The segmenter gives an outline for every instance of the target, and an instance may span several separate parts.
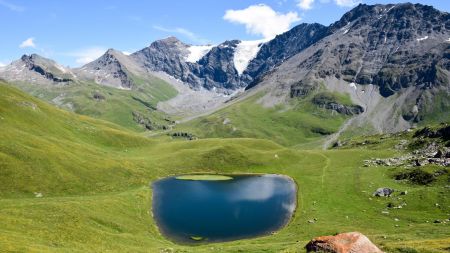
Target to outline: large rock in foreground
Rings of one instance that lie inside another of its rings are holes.
[[[382,251],[376,246],[364,235],[358,232],[350,232],[348,233],[344,233],[333,236],[323,236],[315,238],[308,243],[305,247],[308,252],[318,252],[341,253],[382,253]]]

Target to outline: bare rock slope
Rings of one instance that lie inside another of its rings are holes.
[[[353,101],[364,108],[364,113],[357,115],[348,128],[357,127],[376,132],[393,132],[405,129],[420,121],[436,118],[443,120],[450,120],[450,115],[442,108],[450,108],[450,14],[439,11],[429,6],[416,4],[378,5],[366,5],[362,4],[343,16],[342,19],[328,27],[324,37],[285,61],[279,66],[265,75],[258,85],[269,91],[260,102],[265,105],[272,105],[294,99],[300,99],[321,89],[350,94]]]

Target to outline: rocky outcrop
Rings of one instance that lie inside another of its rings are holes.
[[[390,197],[394,191],[394,189],[389,188],[385,187],[383,188],[378,188],[373,194],[373,196],[380,197]]]
[[[339,253],[382,253],[382,251],[375,245],[364,235],[358,232],[352,232],[346,233],[338,234],[334,236],[323,236],[315,238],[308,243],[305,247],[308,252],[316,252]]]
[[[331,94],[325,93],[320,93],[313,97],[312,102],[318,106],[322,108],[323,108],[335,111],[341,114],[349,115],[350,116],[360,114],[364,112],[364,110],[361,106],[357,105],[346,105],[339,103],[334,95],[330,93]]]
[[[311,82],[311,80],[305,79],[304,79],[290,85],[290,97],[292,98],[296,98],[296,97],[300,98],[304,98],[307,96],[319,86],[320,85],[316,82]]]
[[[443,127],[435,130],[429,129],[431,128],[426,127],[415,132],[414,137],[437,138],[441,138],[444,140],[450,140],[450,126],[445,126]]]
[[[357,105],[353,105],[349,106],[344,105],[334,102],[329,102],[318,106],[325,108],[326,109],[327,109],[335,111],[341,114],[349,115],[350,116],[360,114],[364,112],[364,110],[361,106]]]

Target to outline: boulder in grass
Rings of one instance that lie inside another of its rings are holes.
[[[378,188],[373,194],[373,196],[382,197],[390,197],[391,195],[394,191],[394,189],[388,188]]]
[[[348,233],[344,233],[338,234],[334,236],[323,236],[315,238],[308,243],[305,247],[308,252],[316,252],[339,253],[384,253],[375,245],[364,235],[358,232],[350,232]]]

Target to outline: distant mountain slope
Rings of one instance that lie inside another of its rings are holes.
[[[0,77],[33,95],[60,107],[81,114],[110,121],[130,129],[138,131],[151,130],[162,130],[170,127],[173,123],[165,114],[156,110],[158,102],[167,100],[175,96],[177,92],[171,85],[148,73],[143,73],[121,53],[114,50],[109,50],[102,57],[80,69],[69,69],[61,67],[51,60],[37,55],[25,56],[0,70]]]
[[[93,80],[97,83],[102,85],[109,86],[121,89],[131,89],[135,84],[132,77],[133,73],[141,72],[136,65],[131,61],[123,53],[113,49],[109,49],[106,53],[99,58],[92,62],[87,64],[81,68],[73,70],[76,72],[79,78],[89,81],[89,80]]]
[[[301,24],[278,36],[272,40],[262,45],[256,57],[250,61],[249,65],[242,76],[242,80],[247,84],[246,89],[248,89],[256,85],[261,81],[260,79],[268,72],[272,70],[286,60],[328,35],[328,28],[319,24]]]
[[[328,27],[328,35],[289,59],[264,77],[262,82],[256,86],[269,91],[261,103],[275,104],[292,99],[301,99],[322,86],[331,91],[349,93],[354,102],[364,107],[365,112],[354,119],[349,128],[353,133],[388,132],[404,130],[419,122],[450,121],[450,95],[450,14],[441,12],[431,7],[418,4],[399,4],[395,5],[360,5],[343,16],[341,20]]]
[[[76,78],[70,69],[62,66],[51,60],[40,56],[36,54],[24,55],[19,59],[0,69],[0,77],[6,80],[11,81],[26,82],[36,84],[66,84],[72,81]]]

